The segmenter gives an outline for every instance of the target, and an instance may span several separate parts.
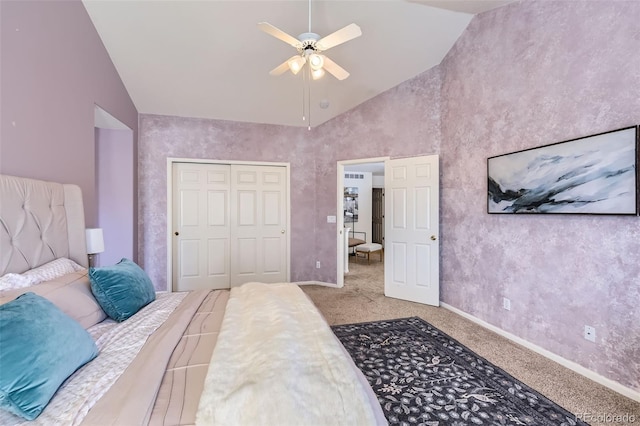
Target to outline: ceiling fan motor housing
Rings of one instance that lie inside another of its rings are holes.
[[[298,40],[300,40],[301,44],[300,48],[298,49],[300,53],[309,53],[320,52],[316,46],[316,42],[321,38],[317,33],[303,33],[298,36]]]

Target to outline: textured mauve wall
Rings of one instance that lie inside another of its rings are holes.
[[[326,215],[336,215],[337,161],[342,160],[371,158],[388,156],[392,157],[413,156],[427,154],[440,154],[440,74],[438,69],[434,68],[374,98],[320,126],[312,132],[316,149],[316,183],[317,211],[316,224],[317,256],[322,262],[323,267],[319,272],[319,281],[336,282],[337,255],[336,238],[336,225],[326,223]]]
[[[291,281],[312,280],[315,269],[314,244],[315,190],[315,162],[313,146],[306,140],[308,130],[301,128],[243,123],[214,120],[147,115],[140,115],[139,190],[140,234],[139,257],[157,289],[167,289],[166,270],[167,262],[166,229],[167,195],[167,157],[244,161],[289,162],[291,177]]]
[[[0,173],[80,185],[83,193],[86,223],[88,227],[98,226],[98,200],[96,186],[95,162],[94,109],[96,103],[134,131],[135,145],[138,122],[138,114],[81,1],[0,1],[1,78]]]
[[[486,210],[486,157],[624,127],[640,123],[640,1],[526,1],[476,16],[441,66],[443,78],[442,97],[442,300],[462,310],[640,392],[640,218],[542,215],[487,215]],[[595,344],[582,339],[586,324],[596,327],[597,340]],[[511,298],[511,312],[501,309],[502,297]]]
[[[336,282],[336,225],[326,222],[326,215],[336,215],[336,160],[368,158],[380,156],[402,156],[437,153],[439,149],[439,106],[440,78],[437,70],[432,70],[381,95],[328,123],[313,129],[202,119],[141,114],[140,118],[139,167],[140,259],[158,289],[167,289],[166,270],[167,263],[166,230],[166,162],[168,157],[255,161],[289,162],[291,166],[291,280]],[[321,260],[322,269],[315,269],[315,260]]]

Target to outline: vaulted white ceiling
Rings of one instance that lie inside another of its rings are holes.
[[[82,0],[139,113],[158,114],[307,127],[309,118],[303,122],[303,79],[288,72],[278,77],[269,76],[269,71],[296,53],[293,47],[258,30],[257,23],[265,21],[296,37],[309,29],[309,2],[260,0],[210,1]],[[391,0],[315,1],[311,1],[311,31],[325,36],[351,23],[357,23],[362,29],[362,36],[326,51],[326,55],[352,74],[345,80],[339,81],[329,74],[310,84],[311,125],[316,126],[405,81],[440,63],[475,14],[507,3],[512,0],[421,0],[413,1]]]

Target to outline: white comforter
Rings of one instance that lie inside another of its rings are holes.
[[[268,284],[251,283],[232,289],[218,341],[213,353],[197,415],[197,425],[372,425],[381,421],[374,413],[366,387],[359,379],[354,365],[316,308],[298,286],[291,284]]]

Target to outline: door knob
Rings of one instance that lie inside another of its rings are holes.
[[[283,228],[281,231],[281,234],[284,234],[285,232],[285,231]]]
[[[179,232],[177,231],[174,233],[177,237],[179,234]]]
[[[434,235],[433,235],[429,238],[434,241],[438,238]]]

